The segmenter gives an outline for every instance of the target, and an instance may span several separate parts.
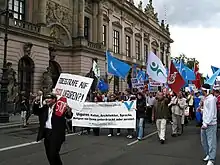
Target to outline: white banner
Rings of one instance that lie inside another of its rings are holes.
[[[101,102],[97,103],[89,102],[85,102],[84,105],[83,109],[80,111],[73,111],[73,117],[72,122],[73,126],[84,127],[89,127],[110,128],[130,128],[134,129],[136,126],[136,109],[135,111],[136,105],[136,101],[128,101],[124,102]]]
[[[138,78],[133,78],[131,79],[132,85],[132,87],[135,88],[139,89],[140,88],[144,88],[144,81],[136,79]]]
[[[55,89],[56,94],[59,96],[65,96],[67,99],[67,103],[72,109],[76,110],[80,110],[82,109],[88,93],[92,84],[93,80],[93,79],[86,77],[65,73],[61,73],[61,74],[57,82]]]

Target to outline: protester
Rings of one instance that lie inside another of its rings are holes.
[[[137,125],[136,123],[137,129],[136,127],[137,132],[138,140],[142,140],[143,136],[144,128],[144,120],[145,116],[146,104],[146,99],[143,94],[139,92],[137,95],[136,110],[136,114],[137,118],[136,121]]]
[[[116,101],[116,96],[115,95],[111,95],[110,98],[109,102],[113,102]],[[114,136],[113,135],[113,128],[110,128],[109,131],[108,137]],[[120,128],[117,128],[117,134],[115,135],[120,136]]]
[[[193,107],[194,103],[194,92],[192,91],[190,92],[188,92],[187,101],[189,108],[189,118],[190,120],[194,120],[195,116],[194,109],[194,105]]]
[[[153,107],[152,117],[152,121],[156,120],[156,125],[158,132],[159,139],[162,145],[165,141],[166,127],[167,120],[169,117],[169,111],[168,104],[169,102],[167,98],[164,98],[162,91],[157,94],[157,99]]]
[[[56,108],[57,98],[55,94],[51,94],[47,96],[46,95],[46,99],[44,103],[43,107],[40,107],[40,100],[35,100],[34,106],[33,108],[35,112],[39,117],[40,122],[39,133],[38,131],[37,141],[44,139],[44,144],[46,152],[47,157],[50,164],[51,165],[62,165],[62,162],[59,154],[62,144],[65,140],[66,120],[67,119],[71,119],[73,114],[72,113],[70,109],[68,107],[62,114],[60,111],[56,111]]]
[[[203,112],[203,123],[201,129],[201,141],[205,154],[206,158],[205,156],[204,161],[208,161],[207,165],[214,165],[216,157],[217,141],[217,112],[216,99],[210,92],[211,87],[210,86],[209,84],[204,84],[202,87],[202,91],[204,96],[205,96],[203,107],[204,107]]]
[[[155,96],[154,98],[152,91],[151,93],[150,91],[149,96],[146,97],[147,109],[147,114],[146,115],[149,123],[152,123],[151,119],[152,113],[152,109],[154,104],[156,100],[155,101]]]
[[[183,131],[182,118],[184,116],[184,112],[186,107],[186,101],[183,97],[183,96],[182,92],[179,92],[178,97],[173,97],[172,102],[171,100],[172,108],[172,119],[173,123],[172,128],[172,136],[174,137],[179,136],[181,135]]]
[[[202,126],[202,115],[200,111],[198,111],[198,109],[200,105],[201,100],[200,93],[198,92],[195,93],[194,102],[194,108],[196,112],[196,116],[195,114],[196,118],[197,126],[200,127]]]
[[[215,98],[216,96],[217,104],[217,118],[218,128],[220,128],[220,86],[218,85],[217,85],[213,87]]]
[[[25,96],[21,96],[21,101],[20,105],[21,111],[21,116],[22,126],[25,127],[27,126],[27,122],[26,118],[29,107],[28,104],[29,106],[28,101],[28,100]]]

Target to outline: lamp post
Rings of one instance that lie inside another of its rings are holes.
[[[8,36],[9,18],[9,0],[6,0],[6,9],[0,13],[0,15],[5,15],[5,28],[4,45],[4,55],[2,72],[1,85],[0,93],[1,93],[0,113],[0,123],[5,123],[9,122],[9,115],[7,109],[7,100],[8,86],[9,82],[8,80],[7,63],[7,50]]]

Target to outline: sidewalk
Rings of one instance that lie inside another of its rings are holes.
[[[0,129],[5,129],[9,128],[20,127],[21,125],[21,119],[20,115],[11,115],[9,119],[9,123],[0,123]],[[29,119],[28,123],[31,125],[33,124],[37,124],[39,123],[38,120],[38,116],[32,115]]]

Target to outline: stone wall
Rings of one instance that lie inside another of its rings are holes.
[[[12,64],[12,68],[15,70],[16,74],[16,79],[18,82],[18,65],[19,61],[24,55],[24,44],[28,42],[33,44],[30,55],[29,57],[33,60],[34,64],[34,81],[33,92],[35,92],[40,89],[42,74],[45,71],[49,64],[49,58],[48,43],[46,42],[33,39],[26,37],[21,37],[17,35],[9,35],[8,47],[7,56],[7,62],[11,62]],[[0,42],[0,66],[1,68],[3,64],[4,44],[3,35],[2,37],[1,35]]]

